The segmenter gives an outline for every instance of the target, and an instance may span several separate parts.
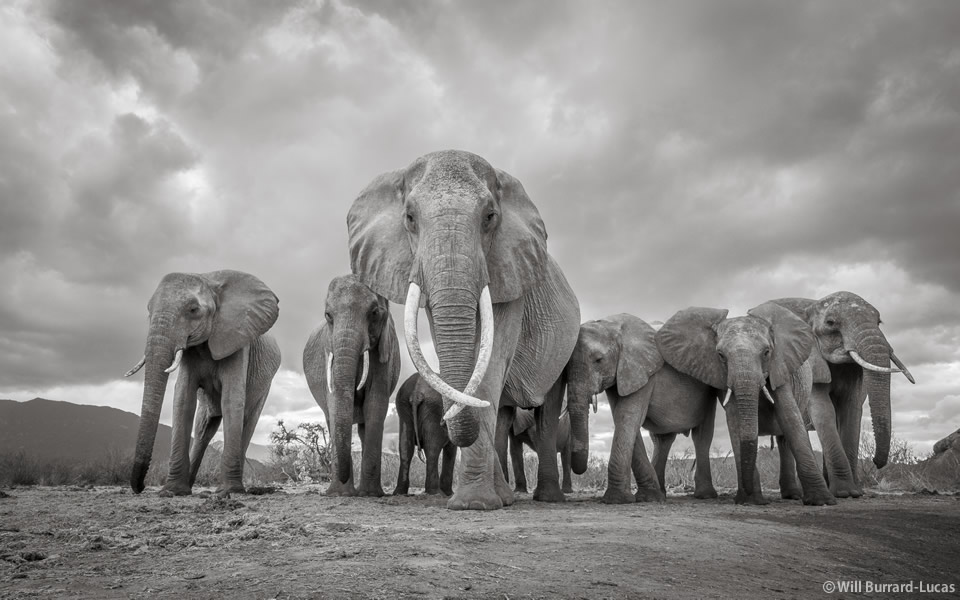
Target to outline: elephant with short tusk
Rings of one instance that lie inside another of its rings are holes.
[[[161,491],[163,495],[190,495],[205,450],[222,422],[224,427],[220,493],[244,492],[243,473],[245,455],[280,362],[280,350],[275,340],[266,333],[278,318],[278,298],[259,278],[239,271],[223,270],[204,274],[172,273],[164,276],[148,303],[149,323],[145,355],[125,376],[131,376],[142,368],[145,372],[143,400],[131,485],[136,494],[144,490],[144,478],[149,467],[163,399],[169,374],[179,369],[174,398],[171,454],[168,478]],[[191,448],[191,427],[197,412],[195,439]],[[203,391],[200,409],[197,413],[198,389]]]
[[[636,316],[623,313],[582,324],[577,343],[566,369],[568,386],[567,403],[571,426],[573,472],[582,473],[586,468],[589,446],[589,407],[596,404],[595,395],[606,392],[614,417],[614,434],[608,466],[608,484],[602,499],[606,503],[625,503],[665,500],[664,478],[666,451],[655,456],[655,466],[649,462],[641,434],[641,427],[672,442],[675,433],[692,431],[696,452],[696,498],[717,498],[711,479],[709,456],[718,391],[698,380],[680,372],[664,362],[657,347],[654,328]],[[639,487],[635,495],[631,490],[631,470]]]
[[[825,482],[815,459],[802,415],[812,387],[812,368],[808,359],[814,344],[813,333],[807,324],[783,307],[769,302],[749,310],[747,316],[727,318],[728,310],[692,306],[673,315],[656,334],[657,345],[664,360],[678,370],[711,387],[726,391],[723,401],[738,474],[737,503],[765,504],[756,467],[758,435],[781,435],[781,494],[785,497],[801,496],[804,504],[820,505],[837,503]],[[795,483],[794,470],[800,475],[800,487]]]
[[[881,330],[879,311],[861,297],[850,292],[840,291],[819,299],[785,298],[772,301],[791,310],[811,327],[816,337],[815,349],[812,355],[814,383],[809,409],[809,419],[819,438],[823,449],[826,476],[831,490],[837,497],[859,497],[863,494],[858,475],[860,433],[863,404],[868,398],[876,443],[873,461],[879,469],[888,461],[891,433],[890,373],[902,373],[911,383],[915,383],[913,376],[896,355]],[[897,367],[890,367],[891,360]]]
[[[331,435],[334,476],[326,491],[326,495],[384,496],[381,481],[381,453],[384,425],[390,397],[398,382],[400,367],[399,345],[387,300],[363,285],[355,275],[344,275],[333,279],[329,285],[326,299],[324,323],[311,333],[303,352],[303,368],[311,392],[323,412]],[[355,488],[351,448],[352,426],[357,424],[362,447],[360,487]]]
[[[459,481],[447,506],[452,509],[497,509],[514,502],[496,455],[494,440],[498,407],[503,404],[538,409],[545,437],[554,445],[563,393],[561,372],[575,343],[579,322],[579,303],[558,265],[547,252],[546,230],[538,212],[519,181],[470,152],[447,150],[422,156],[407,167],[378,176],[356,198],[347,216],[352,271],[368,286],[391,301],[405,304],[404,330],[408,351],[422,379],[443,396],[447,429],[452,443],[463,449]],[[562,501],[555,452],[552,456],[541,454],[535,500]],[[420,307],[425,305],[440,366],[439,375],[427,364],[419,347],[417,321]]]
[[[523,446],[527,445],[536,453],[541,442],[535,411],[511,407],[501,407],[499,414],[497,449],[503,472],[509,484],[507,457],[508,450],[513,469],[515,482],[514,493],[528,493],[524,465]],[[562,490],[564,494],[573,492],[572,483],[571,456],[572,446],[570,432],[570,419],[568,411],[563,411],[559,419],[556,440],[556,452],[560,454],[562,477]],[[501,436],[501,428],[505,429]]]
[[[448,496],[452,495],[453,475],[457,451],[457,447],[452,444],[442,424],[443,404],[441,396],[421,379],[418,373],[414,373],[400,386],[395,401],[399,422],[399,443],[400,465],[394,495],[406,495],[409,491],[409,473],[411,460],[416,448],[426,466],[425,494],[431,495],[442,493]],[[442,469],[438,470],[438,462],[442,454]]]

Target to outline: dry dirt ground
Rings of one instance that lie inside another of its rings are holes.
[[[203,494],[179,498],[160,498],[155,487],[138,496],[123,488],[60,488],[6,489],[11,498],[0,498],[0,598],[48,597],[57,598],[335,598],[344,597],[421,598],[827,598],[823,582],[841,580],[960,585],[960,496],[874,495],[828,507],[805,507],[793,501],[775,501],[766,507],[735,506],[730,497],[707,501],[672,496],[667,503],[606,506],[587,494],[574,495],[566,504],[542,504],[523,496],[509,509],[485,513],[447,511],[443,499],[426,497],[336,498],[319,495],[316,487],[289,488],[269,495],[239,495],[225,501]],[[835,594],[831,597],[923,597],[916,594]]]

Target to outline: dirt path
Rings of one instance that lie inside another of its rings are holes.
[[[842,501],[836,507],[804,507],[795,502],[776,501],[766,507],[737,507],[729,497],[713,502],[678,496],[661,505],[606,506],[583,494],[562,505],[537,504],[526,497],[509,509],[487,513],[446,511],[442,499],[410,497],[371,499],[327,498],[308,488],[260,496],[244,495],[225,502],[197,496],[164,500],[153,489],[138,497],[121,488],[19,488],[0,500],[0,598],[42,597],[123,598],[158,597],[195,598],[459,597],[480,598],[824,598],[823,581],[859,580],[890,583],[921,582],[960,585],[960,496],[881,496]],[[877,592],[871,598],[898,597]]]

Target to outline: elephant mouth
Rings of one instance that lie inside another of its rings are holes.
[[[177,348],[174,358],[170,366],[166,368],[164,372],[168,374],[172,373],[178,369],[181,363],[184,350],[184,348]],[[125,373],[123,377],[130,377],[142,369],[146,362],[146,355],[144,355],[135,366]]]
[[[328,352],[326,362],[326,377],[328,393],[334,394],[332,369],[334,357],[333,353]],[[361,379],[356,388],[356,391],[360,391],[365,385],[369,371],[369,350],[364,350],[363,357]]]
[[[492,302],[488,285],[484,287],[480,295],[479,308],[481,325],[479,350],[475,367],[470,379],[462,392],[457,390],[445,382],[427,363],[420,347],[417,324],[419,314],[421,289],[416,283],[410,281],[405,307],[404,329],[407,348],[416,369],[427,384],[434,390],[454,403],[443,417],[444,422],[450,420],[467,406],[482,408],[488,407],[490,402],[473,397],[487,370],[492,351],[494,332]]]

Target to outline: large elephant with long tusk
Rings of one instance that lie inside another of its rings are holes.
[[[384,423],[391,395],[398,382],[400,369],[399,346],[387,300],[363,285],[354,274],[333,278],[329,285],[325,306],[325,322],[311,333],[303,353],[303,368],[311,392],[324,413],[332,439],[334,476],[326,491],[327,495],[382,496],[381,473],[381,452]],[[351,448],[352,426],[356,422],[362,446],[360,486],[355,488]]]
[[[888,460],[891,432],[890,374],[901,373],[912,383],[916,383],[913,376],[896,355],[881,330],[879,311],[861,297],[851,292],[839,291],[818,300],[799,298],[785,298],[772,301],[791,310],[812,327],[816,338],[816,347],[813,354],[814,382],[808,415],[819,437],[824,454],[825,469],[831,491],[838,497],[862,496],[862,486],[858,474],[860,432],[863,404],[868,398],[875,439],[875,453],[873,460],[878,468],[885,466]],[[890,367],[891,360],[897,367]]]
[[[463,467],[449,509],[496,509],[513,502],[513,494],[504,479],[494,444],[497,409],[502,404],[538,409],[538,425],[554,446],[563,393],[562,370],[575,344],[579,328],[579,304],[558,265],[547,252],[547,235],[541,218],[519,181],[472,153],[449,150],[424,155],[405,168],[380,175],[355,199],[347,218],[352,269],[366,285],[392,302],[405,303],[405,334],[408,351],[422,379],[444,397],[445,420],[451,442],[462,449]],[[536,500],[562,501],[555,451],[549,461],[541,458]],[[420,305],[425,305],[439,362],[439,375],[427,364],[421,352],[416,328]]]
[[[148,303],[149,325],[144,358],[126,376],[145,368],[143,399],[131,484],[136,494],[144,490],[144,479],[150,463],[163,399],[169,374],[180,368],[174,395],[171,453],[168,479],[161,492],[165,495],[189,495],[205,449],[223,421],[224,431],[220,493],[244,492],[242,479],[245,454],[280,362],[280,350],[275,340],[266,333],[278,318],[278,298],[259,278],[239,271],[224,270],[204,274],[172,273],[164,276]],[[195,437],[191,449],[191,426],[197,412],[198,394],[202,404],[197,418]]]

